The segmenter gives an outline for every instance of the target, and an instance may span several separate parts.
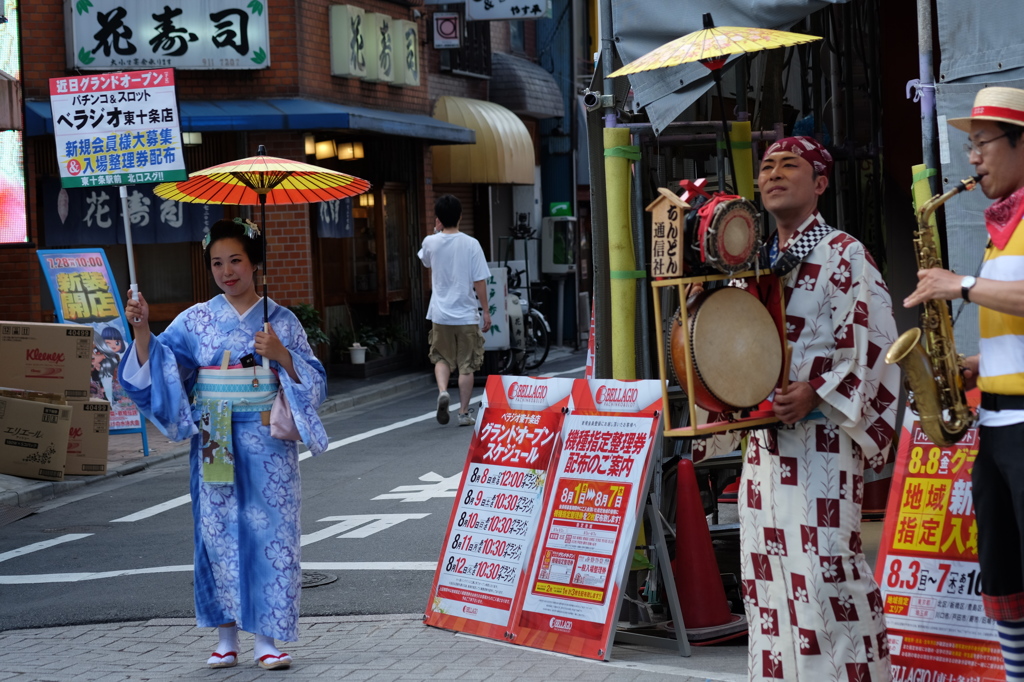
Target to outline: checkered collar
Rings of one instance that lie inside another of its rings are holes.
[[[768,244],[769,249],[766,260],[771,264],[773,273],[779,276],[786,275],[796,267],[832,229],[825,222],[820,213],[814,211],[797,229],[788,241],[788,248],[780,252],[777,230],[773,235]]]

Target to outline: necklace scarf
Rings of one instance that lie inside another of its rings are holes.
[[[999,200],[984,211],[986,222],[986,227],[993,245],[999,250],[1004,249],[1024,215],[1024,186],[1009,195]]]

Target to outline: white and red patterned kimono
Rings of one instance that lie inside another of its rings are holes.
[[[798,424],[750,432],[738,502],[741,527],[743,593],[749,625],[749,680],[875,682],[891,680],[881,594],[862,553],[860,534],[864,465],[880,469],[888,457],[894,430],[900,378],[899,367],[884,364],[884,353],[897,336],[890,296],[878,269],[862,244],[846,233],[826,227],[817,215],[790,240],[791,247],[814,230],[828,232],[786,277],[787,336],[793,350],[789,381],[810,382],[822,401],[818,409]]]

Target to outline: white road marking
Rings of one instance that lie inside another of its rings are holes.
[[[0,576],[0,585],[26,585],[79,582],[137,575],[168,573],[191,573],[194,569],[193,565],[168,566],[100,572],[66,573]],[[386,572],[393,571],[432,571],[436,569],[436,562],[303,562],[301,568],[311,570],[362,570]]]
[[[336,525],[302,537],[302,546],[341,533],[338,537],[360,538],[368,536],[404,520],[422,518],[430,514],[327,517],[321,521],[340,521]],[[117,571],[0,576],[0,585],[61,583],[103,579],[124,576],[193,571],[193,565],[183,565],[121,570]],[[436,568],[436,562],[311,562],[302,564],[303,568],[314,570],[404,570],[431,571]],[[327,449],[332,450],[435,417],[436,411],[431,412],[332,442]],[[0,554],[0,562],[93,535],[89,534],[67,534],[54,539],[30,545]],[[111,522],[133,522],[145,519],[190,502],[191,496],[187,494],[118,519]],[[583,371],[584,366],[569,370],[547,374],[551,377]],[[394,491],[419,489],[426,493],[426,486],[401,486]],[[308,450],[299,454],[300,462],[312,456]],[[471,399],[471,404],[481,403],[482,395]],[[449,479],[441,479],[436,485],[447,485]],[[459,406],[452,406],[449,410],[457,410]],[[386,499],[385,495],[373,499]]]
[[[309,534],[301,535],[301,546],[306,546],[313,543],[333,537],[344,538],[364,538],[407,520],[420,519],[430,515],[429,513],[415,514],[367,515],[334,516],[321,519],[317,522],[338,522],[331,526]]]
[[[0,554],[0,562],[52,547],[61,544],[91,536],[92,532],[82,534],[66,534],[53,539],[29,545]]]
[[[133,522],[145,519],[168,510],[190,503],[191,499],[190,494],[186,494],[168,501],[126,516],[111,521],[111,523],[122,522]]]
[[[435,418],[437,410],[404,420],[382,427],[334,441],[329,444],[327,451],[333,450],[348,445],[407,426]],[[113,522],[133,522],[147,518],[190,502],[191,496],[187,494],[169,501],[112,521]],[[584,371],[586,367],[579,367],[565,371],[551,373],[544,375],[552,377]],[[299,462],[303,461],[312,457],[312,453],[308,449],[299,453]],[[482,399],[482,395],[471,399],[470,404],[479,404]],[[458,405],[451,405],[450,411],[458,410]]]
[[[387,493],[376,496],[372,500],[399,499],[405,502],[423,502],[435,498],[455,498],[461,478],[461,471],[450,477],[444,477],[434,472],[430,472],[418,478],[425,484],[398,486]]]

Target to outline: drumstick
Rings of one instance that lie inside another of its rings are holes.
[[[783,366],[784,370],[780,387],[783,394],[788,390],[790,368],[792,352],[792,344],[787,343],[784,351]]]

